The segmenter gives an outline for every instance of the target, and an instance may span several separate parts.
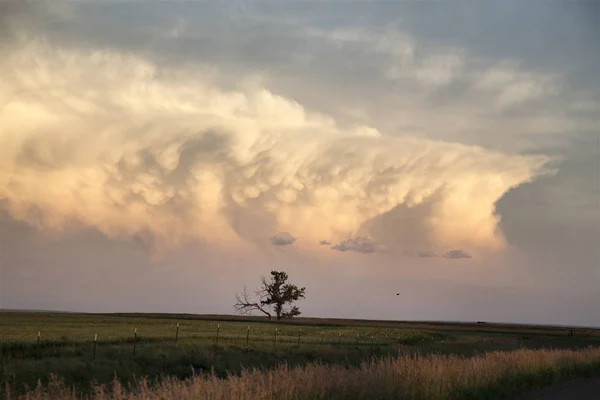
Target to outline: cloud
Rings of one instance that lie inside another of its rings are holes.
[[[319,244],[322,246],[327,245],[331,245],[331,242],[327,240],[323,240],[319,241]]]
[[[472,256],[466,252],[461,250],[452,250],[447,252],[442,256],[445,258],[455,259],[468,258],[472,258]]]
[[[403,253],[407,256],[417,258],[438,258],[442,257],[443,258],[455,259],[468,258],[472,258],[472,256],[466,252],[462,250],[452,250],[442,254],[438,254],[432,251],[406,251]]]
[[[429,200],[434,192],[439,194],[427,213],[417,223],[429,228],[436,245],[451,247],[466,245],[498,250],[505,244],[497,233],[496,201],[511,188],[532,180],[544,171],[547,156],[511,155],[478,147],[409,137],[391,138],[366,125],[341,126],[333,117],[306,109],[291,99],[273,93],[258,81],[244,76],[224,89],[219,83],[219,72],[208,65],[161,67],[143,58],[116,51],[65,49],[42,40],[24,40],[5,55],[0,71],[0,102],[5,105],[0,116],[0,193],[12,217],[44,229],[65,232],[91,226],[110,237],[150,236],[154,245],[168,250],[194,241],[242,248],[264,233],[293,231],[297,236],[313,238],[314,244],[323,234],[339,242],[337,249],[360,251],[378,248],[366,239],[341,240],[370,220],[401,205],[409,209]]]
[[[363,237],[357,236],[357,237],[346,239],[335,245],[330,248],[343,252],[352,251],[363,253],[367,253],[384,252],[389,251],[384,246],[376,242],[372,239],[367,237]]]
[[[537,52],[529,53],[521,60],[513,51],[502,55],[481,47],[481,42],[492,39],[487,34],[472,40],[464,37],[452,38],[457,32],[441,28],[439,24],[432,25],[450,35],[444,38],[411,28],[410,18],[399,25],[396,19],[379,18],[355,21],[352,13],[341,16],[325,26],[309,18],[300,17],[287,7],[276,11],[250,7],[236,17],[236,25],[229,24],[227,14],[216,8],[193,2],[176,8],[161,3],[147,13],[123,13],[118,5],[107,5],[105,12],[98,14],[85,6],[67,2],[78,17],[57,21],[41,16],[35,24],[16,21],[12,24],[28,37],[39,35],[67,47],[82,47],[136,52],[143,48],[143,56],[162,66],[179,67],[206,63],[219,72],[219,86],[231,88],[239,77],[254,74],[261,78],[270,91],[331,116],[346,127],[358,122],[375,128],[384,135],[412,135],[512,151],[538,152],[543,142],[556,140],[554,135],[560,131],[562,140],[571,140],[574,131],[592,125],[566,111],[574,95],[568,93],[567,74],[560,74],[560,66],[550,63],[536,63]],[[501,108],[497,104],[498,91],[474,89],[473,85],[487,70],[498,67],[510,68],[538,82],[545,77],[560,78],[562,95],[534,97],[535,102]],[[177,38],[165,38],[172,30],[186,27]],[[393,75],[394,83],[385,78],[387,73]],[[140,23],[129,23],[132,16]]]
[[[440,257],[439,255],[434,252],[430,251],[406,251],[403,253],[407,256],[417,258],[433,258]]]
[[[436,53],[428,56],[408,67],[404,61],[399,64],[394,62],[385,73],[386,77],[394,80],[403,79],[412,79],[419,83],[426,88],[440,88],[448,85],[458,78],[462,72],[464,65],[464,56],[461,51],[452,52],[450,51]]]
[[[488,69],[480,73],[473,83],[473,87],[478,90],[492,93],[495,97],[494,102],[497,109],[505,109],[545,96],[555,93],[557,89],[557,78],[550,74],[535,74],[526,72],[519,69],[517,65],[505,62]]]
[[[345,45],[359,45],[364,47],[365,51],[388,57],[388,66],[383,75],[387,78],[394,80],[412,80],[428,88],[438,88],[448,85],[459,76],[462,71],[465,61],[464,49],[447,49],[427,48],[405,33],[392,28],[374,31],[360,28],[339,28],[331,30],[325,30],[312,28],[307,30],[307,34],[328,40],[341,47]]]
[[[291,233],[285,232],[280,232],[270,238],[272,244],[278,246],[283,246],[293,244],[296,240],[297,239],[290,234]]]
[[[565,94],[565,74],[554,72],[549,66],[539,67],[526,66],[512,58],[499,58],[487,53],[483,55],[463,45],[447,46],[436,40],[426,40],[393,27],[350,27],[332,29],[307,29],[307,36],[321,39],[336,50],[364,60],[357,69],[362,72],[368,70],[370,74],[368,82],[363,88],[366,93],[386,79],[393,80],[393,84],[374,92],[372,97],[386,99],[380,102],[369,98],[369,104],[354,105],[355,114],[367,112],[378,115],[379,119],[376,123],[379,128],[400,130],[405,127],[424,136],[447,138],[471,143],[475,142],[487,145],[491,143],[502,148],[509,146],[520,149],[535,147],[523,133],[537,133],[536,145],[549,136],[538,135],[543,132],[569,134],[573,131],[587,128],[588,124],[564,114],[568,103],[560,100],[558,94]],[[506,111],[515,111],[521,116],[517,119],[506,118]],[[357,73],[355,86],[362,84]],[[434,120],[429,119],[432,112],[437,116]],[[534,108],[524,108],[531,103]],[[482,131],[489,132],[481,136]]]
[[[410,63],[414,59],[417,45],[414,39],[408,35],[393,28],[388,28],[381,30],[374,31],[369,29],[352,27],[348,28],[335,28],[331,30],[327,30],[310,27],[304,31],[304,34],[321,39],[325,39],[337,44],[338,48],[350,44],[357,44],[366,47],[370,52],[390,55],[404,64]]]

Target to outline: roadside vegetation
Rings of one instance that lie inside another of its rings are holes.
[[[501,398],[506,394],[544,385],[568,377],[600,374],[600,334],[592,330],[571,332],[567,329],[488,325],[484,324],[436,324],[369,321],[300,319],[276,321],[255,318],[202,316],[57,314],[51,313],[0,313],[0,398],[179,398],[256,398],[260,399],[357,398],[471,399],[484,398]]]

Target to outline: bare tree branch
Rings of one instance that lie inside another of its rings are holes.
[[[244,315],[250,315],[253,311],[257,310],[267,315],[270,320],[272,316],[270,313],[264,309],[262,305],[256,302],[250,301],[248,293],[246,286],[241,294],[236,294],[236,304],[234,304],[234,307],[237,312]],[[257,294],[261,292],[258,290]]]
[[[237,313],[249,315],[256,310],[266,315],[271,319],[272,315],[268,310],[272,310],[278,320],[292,318],[301,314],[297,306],[292,305],[295,301],[305,298],[305,287],[299,288],[295,285],[287,283],[288,277],[287,273],[280,271],[271,271],[271,281],[261,276],[261,287],[254,290],[254,294],[258,300],[251,300],[246,287],[241,294],[236,294],[236,303],[234,307]]]

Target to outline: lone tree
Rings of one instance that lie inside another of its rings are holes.
[[[287,283],[288,277],[287,273],[278,271],[271,271],[271,280],[267,281],[266,277],[261,277],[261,287],[254,292],[257,298],[257,301],[251,300],[246,287],[241,294],[236,294],[237,301],[234,307],[237,313],[249,315],[256,310],[268,316],[269,320],[273,318],[270,309],[274,312],[277,320],[284,319],[288,319],[301,314],[297,306],[291,304],[305,297],[305,287],[299,288],[295,285]]]

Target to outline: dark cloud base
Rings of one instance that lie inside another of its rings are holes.
[[[459,259],[469,259],[473,257],[465,251],[461,250],[451,250],[443,254],[438,254],[432,251],[405,251],[404,255],[415,258],[438,258]]]

